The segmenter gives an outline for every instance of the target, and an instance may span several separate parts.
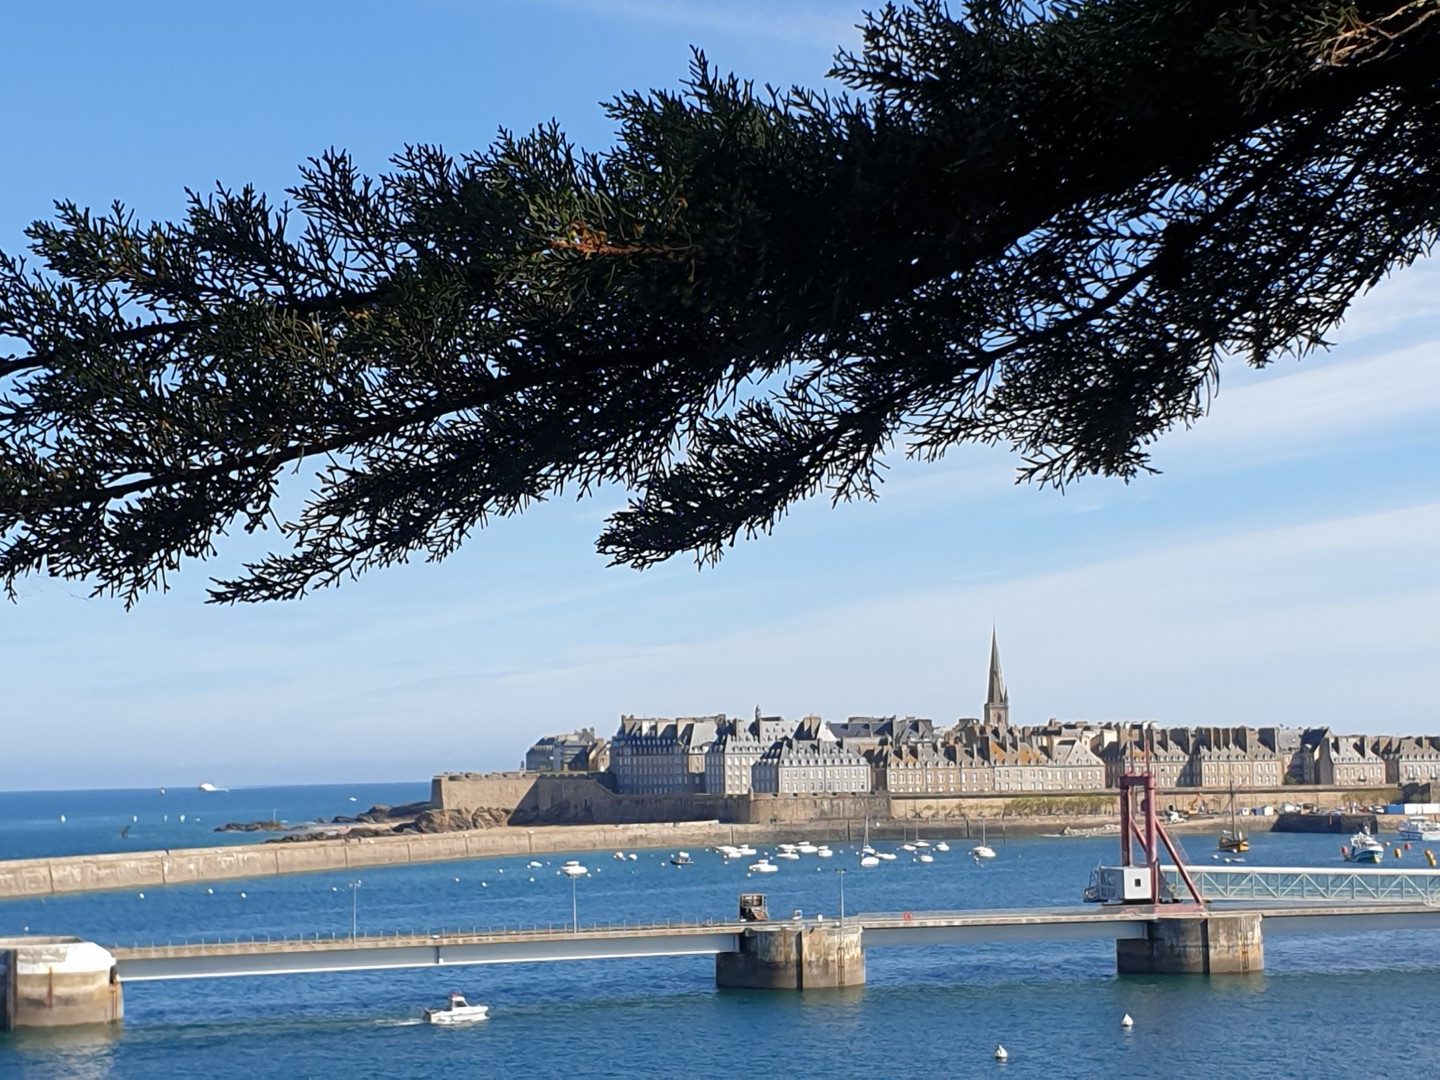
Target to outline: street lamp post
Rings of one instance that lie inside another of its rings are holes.
[[[351,892],[352,902],[352,923],[351,934],[352,942],[357,936],[357,892],[362,883],[358,878],[357,880],[349,881],[348,886]]]
[[[839,878],[839,924],[842,930],[844,926],[845,914],[845,903],[844,878],[846,871],[844,868],[838,868],[836,872]]]
[[[578,875],[571,875],[570,878],[572,889],[572,932],[578,934],[578,917],[577,894],[577,887]]]

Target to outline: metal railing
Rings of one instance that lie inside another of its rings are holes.
[[[1206,900],[1258,900],[1288,902],[1363,902],[1440,904],[1440,870],[1381,869],[1377,868],[1329,869],[1298,867],[1260,867],[1236,866],[1214,867],[1191,864],[1188,868]],[[1177,888],[1180,877],[1173,866],[1161,867],[1164,881]]]

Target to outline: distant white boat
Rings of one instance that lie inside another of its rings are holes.
[[[671,865],[677,866],[690,865],[693,861],[688,852],[684,851],[680,851],[671,857],[669,861]]]
[[[737,852],[740,856],[747,857],[753,857],[758,854],[757,849],[747,843],[741,845],[737,848]]]
[[[901,849],[908,852],[913,852],[917,850],[916,845],[911,843],[905,843],[901,845]]]
[[[209,782],[201,782],[198,786],[198,790],[209,793],[223,792],[229,789],[220,788]],[[164,793],[163,787],[160,793]]]
[[[778,872],[779,867],[763,858],[754,863],[750,864],[748,868],[750,872],[765,874]]]
[[[577,860],[569,860],[563,864],[560,870],[561,873],[571,877],[587,876],[590,871]]]
[[[626,857],[622,851],[614,851],[612,858],[616,861],[625,861]]]
[[[446,1007],[439,1009],[424,1009],[424,1017],[431,1024],[457,1024],[488,1020],[488,1005],[469,1005],[464,996],[458,993],[451,993]]]
[[[941,852],[948,852],[950,849],[949,845],[945,841],[941,841],[935,844],[935,850]]]
[[[829,858],[833,857],[833,851],[827,846],[820,846],[815,853],[819,858]]]
[[[864,854],[859,861],[859,865],[864,868],[871,868],[876,867],[880,864],[880,860],[878,856],[874,854]]]
[[[778,850],[775,856],[777,858],[791,860],[800,860],[800,855],[797,851],[789,850]]]
[[[631,853],[627,856],[629,861],[637,861],[639,856],[635,853]]]
[[[893,852],[877,852],[876,857],[883,861],[896,861],[897,855]]]
[[[806,841],[797,845],[796,850],[803,854],[814,854],[818,853],[818,847],[813,843]]]
[[[528,869],[540,868],[543,864],[539,861],[531,860],[526,865]]]
[[[922,863],[934,863],[934,856],[927,853],[923,853],[918,856],[918,861]]]
[[[1419,842],[1435,842],[1440,841],[1440,823],[1424,817],[1411,817],[1406,819],[1399,831],[1399,838],[1404,841]]]
[[[997,854],[993,848],[983,843],[974,847],[970,850],[972,855],[976,860],[985,859],[993,859],[997,857]]]
[[[920,848],[926,848],[930,847],[930,842],[918,838],[913,842],[915,847]]]

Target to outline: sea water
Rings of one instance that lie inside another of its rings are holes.
[[[126,988],[123,1026],[0,1035],[0,1077],[188,1077],[204,1074],[256,1077],[481,1076],[1112,1077],[1139,1075],[1295,1077],[1440,1076],[1433,1018],[1440,1013],[1440,931],[1274,935],[1266,941],[1266,973],[1231,977],[1116,977],[1111,943],[1026,943],[868,950],[866,987],[804,994],[716,990],[710,956],[135,983]],[[113,945],[221,937],[347,936],[353,924],[360,933],[569,924],[573,882],[557,869],[567,857],[581,859],[592,874],[574,882],[573,902],[582,924],[733,918],[740,891],[766,892],[772,918],[838,916],[842,875],[847,913],[1074,905],[1095,863],[1115,857],[1115,839],[995,838],[999,858],[977,865],[962,840],[924,865],[902,850],[896,862],[861,870],[853,844],[836,843],[830,860],[807,855],[770,876],[749,876],[747,863],[691,848],[692,866],[671,866],[671,850],[638,852],[638,860],[615,861],[610,852],[520,856],[333,874],[316,874],[0,903],[0,933],[66,933]],[[0,853],[128,849],[117,830],[170,791],[0,794]],[[424,797],[423,785],[384,788],[314,787],[183,795],[205,817],[324,817]],[[1336,865],[1341,837],[1260,834],[1246,860],[1251,865]],[[453,989],[492,1007],[488,1023],[444,1029],[419,1022],[421,1008],[439,1005]],[[1210,862],[1214,836],[1190,834],[1183,841],[1195,862]],[[212,837],[180,830],[186,846]],[[234,842],[257,842],[255,834],[223,834]],[[992,1058],[1002,1042],[1011,1056],[1003,1065]]]

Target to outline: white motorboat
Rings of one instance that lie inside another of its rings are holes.
[[[751,872],[765,874],[778,872],[779,867],[763,858],[749,865],[748,870]]]
[[[613,853],[612,858],[616,861],[625,861],[626,857],[622,851],[617,851]]]
[[[934,863],[934,856],[928,853],[922,853],[917,856],[917,861],[921,863]]]
[[[1341,846],[1341,853],[1348,862],[1378,864],[1383,860],[1386,850],[1385,845],[1374,838],[1367,829],[1363,828],[1352,837],[1349,846]]]
[[[753,857],[758,854],[757,849],[748,844],[742,844],[737,849],[738,855],[745,857]]]
[[[438,1009],[424,1009],[424,1019],[433,1024],[457,1024],[488,1020],[488,1005],[469,1005],[464,996],[459,993],[451,993],[446,1007]]]
[[[693,861],[687,851],[679,851],[669,859],[670,864],[676,866],[690,865]]]
[[[534,869],[539,868],[543,865],[540,861],[532,860],[526,863],[526,867],[529,869]]]
[[[629,853],[627,857],[629,861],[638,861],[638,853]]]
[[[893,852],[878,852],[876,857],[883,861],[889,862],[896,861],[898,856]]]
[[[1399,832],[1399,838],[1404,841],[1421,842],[1440,842],[1440,823],[1424,817],[1408,817],[1404,822]]]
[[[820,846],[815,853],[819,859],[829,858],[833,857],[833,851],[827,846]]]
[[[589,874],[588,868],[584,866],[577,860],[569,860],[562,865],[560,872],[565,875],[571,877],[585,876]]]
[[[931,846],[930,842],[917,838],[913,843],[916,848],[927,848]]]
[[[916,845],[907,842],[901,845],[901,849],[908,852],[913,852],[917,850]]]
[[[198,786],[198,791],[209,793],[213,793],[227,791],[228,789],[220,788],[209,782],[201,782]]]
[[[935,844],[935,850],[941,852],[948,852],[950,848],[947,842],[941,841]]]
[[[880,860],[878,856],[872,853],[862,855],[859,861],[859,865],[864,868],[872,868],[880,865]]]
[[[814,854],[818,853],[818,846],[812,843],[807,841],[797,845],[796,850],[803,854]]]
[[[797,851],[789,850],[778,850],[775,856],[777,858],[791,860],[800,860],[800,855]]]
[[[796,850],[796,845],[787,843],[781,843],[776,845],[777,850],[783,852],[792,852]]]

